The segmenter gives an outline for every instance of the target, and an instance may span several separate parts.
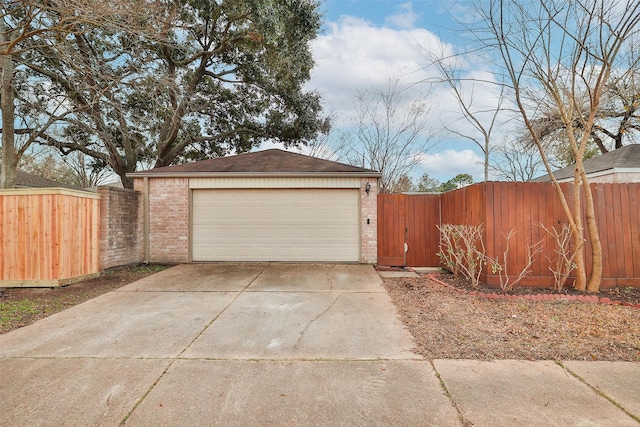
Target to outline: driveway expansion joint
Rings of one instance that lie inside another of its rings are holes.
[[[210,322],[206,324],[202,330],[196,335],[178,355],[178,357],[186,352],[193,344],[199,338],[203,335],[216,320],[220,318],[235,301],[263,274],[265,270],[269,268],[269,265],[267,264],[258,272],[248,284],[244,286],[242,290],[236,292],[236,294],[232,300],[228,303],[225,306]]]
[[[637,422],[640,423],[640,417],[635,415],[629,411],[621,404],[609,396],[603,391],[599,387],[595,386],[590,383],[585,379],[570,369],[566,366],[560,361],[555,361],[556,364],[563,368],[565,372],[569,374],[587,386],[591,389],[599,396],[605,399],[623,412]]]

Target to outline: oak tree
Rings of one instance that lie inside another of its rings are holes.
[[[57,119],[63,126],[59,134],[49,133],[41,138],[42,142],[57,147],[64,153],[78,151],[104,162],[119,175],[125,187],[132,187],[132,181],[126,175],[141,166],[156,167],[247,151],[266,140],[281,142],[286,146],[306,143],[329,129],[329,121],[321,117],[320,96],[303,88],[313,65],[309,42],[315,37],[320,26],[319,6],[311,0],[183,0],[166,3],[165,14],[158,24],[161,38],[96,27],[68,36],[62,46],[47,40],[40,40],[25,62],[34,74],[48,79],[56,97],[64,97],[71,104],[73,112]]]

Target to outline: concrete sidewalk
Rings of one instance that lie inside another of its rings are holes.
[[[638,425],[633,416],[640,417],[640,363],[550,362],[437,360],[431,363],[412,352],[413,341],[398,319],[394,307],[374,270],[370,266],[348,265],[238,264],[196,264],[177,266],[0,337],[0,426],[69,425],[199,426],[204,425],[258,426],[267,425],[431,425],[435,426],[558,425]]]

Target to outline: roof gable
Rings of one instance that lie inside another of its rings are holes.
[[[620,169],[636,169],[640,170],[640,144],[632,144],[586,160],[583,163],[587,175],[607,170]],[[574,164],[553,172],[557,180],[572,178],[574,174]],[[545,175],[532,180],[537,182],[542,181],[550,181],[549,175]]]
[[[152,176],[158,174],[166,175],[199,174],[222,174],[226,173],[251,174],[349,174],[368,174],[372,176],[379,176],[378,172],[363,168],[277,149],[267,150],[205,160],[185,164],[156,168],[150,170],[132,173],[128,175],[135,176],[145,175]]]

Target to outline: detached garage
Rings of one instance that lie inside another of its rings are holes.
[[[346,262],[375,263],[377,254],[376,236],[378,172],[330,161],[275,149],[155,169],[131,174],[135,188],[144,194],[145,259],[151,262],[253,261]]]

